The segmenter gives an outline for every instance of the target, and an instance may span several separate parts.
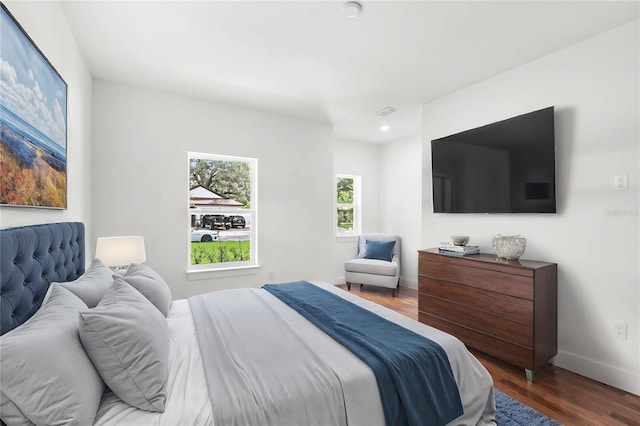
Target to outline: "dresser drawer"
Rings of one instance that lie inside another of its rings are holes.
[[[523,324],[529,327],[533,327],[533,301],[477,288],[471,288],[461,284],[429,278],[421,276],[419,279],[419,291],[421,296],[424,294],[438,298],[452,301],[470,308],[483,311],[508,320]],[[420,301],[418,306],[422,306],[422,301]]]
[[[533,300],[533,273],[524,275],[514,274],[509,274],[504,272],[475,267],[472,263],[466,264],[463,259],[454,259],[459,261],[453,264],[447,256],[425,256],[420,258],[419,263],[419,274],[425,277],[462,284],[468,286],[504,294],[529,300]]]
[[[422,311],[432,316],[461,326],[465,326],[471,330],[509,342],[529,349],[533,349],[533,327],[505,319],[480,310],[474,309],[446,300],[440,299],[423,294],[419,294],[419,306]]]
[[[419,312],[419,321],[423,323],[448,333],[460,339],[465,345],[527,369],[535,370],[534,359],[534,354],[532,350],[508,342],[449,322],[422,312]]]

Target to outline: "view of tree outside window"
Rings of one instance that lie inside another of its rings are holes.
[[[337,174],[337,236],[345,236],[358,235],[360,231],[360,176]]]
[[[189,153],[189,216],[190,238],[189,269],[222,269],[257,265],[256,214],[256,185],[257,159],[197,153]]]

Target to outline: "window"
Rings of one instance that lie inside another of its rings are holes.
[[[189,178],[189,202],[187,207],[189,220],[189,254],[188,271],[230,269],[257,266],[257,159],[190,152],[188,156]]]
[[[360,234],[360,176],[338,174],[336,188],[337,188],[336,233],[337,237],[348,236],[356,236]]]

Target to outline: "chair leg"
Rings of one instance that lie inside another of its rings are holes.
[[[395,288],[391,289],[392,298],[393,297],[397,296],[396,295],[396,289]]]
[[[361,290],[363,288],[363,284],[361,282],[360,287]]]
[[[346,282],[346,285],[349,292],[351,288],[351,284],[350,282]]]

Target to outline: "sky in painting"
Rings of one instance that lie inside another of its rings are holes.
[[[0,13],[0,103],[34,127],[43,133],[61,147],[66,147],[66,84],[17,26],[3,8]]]

